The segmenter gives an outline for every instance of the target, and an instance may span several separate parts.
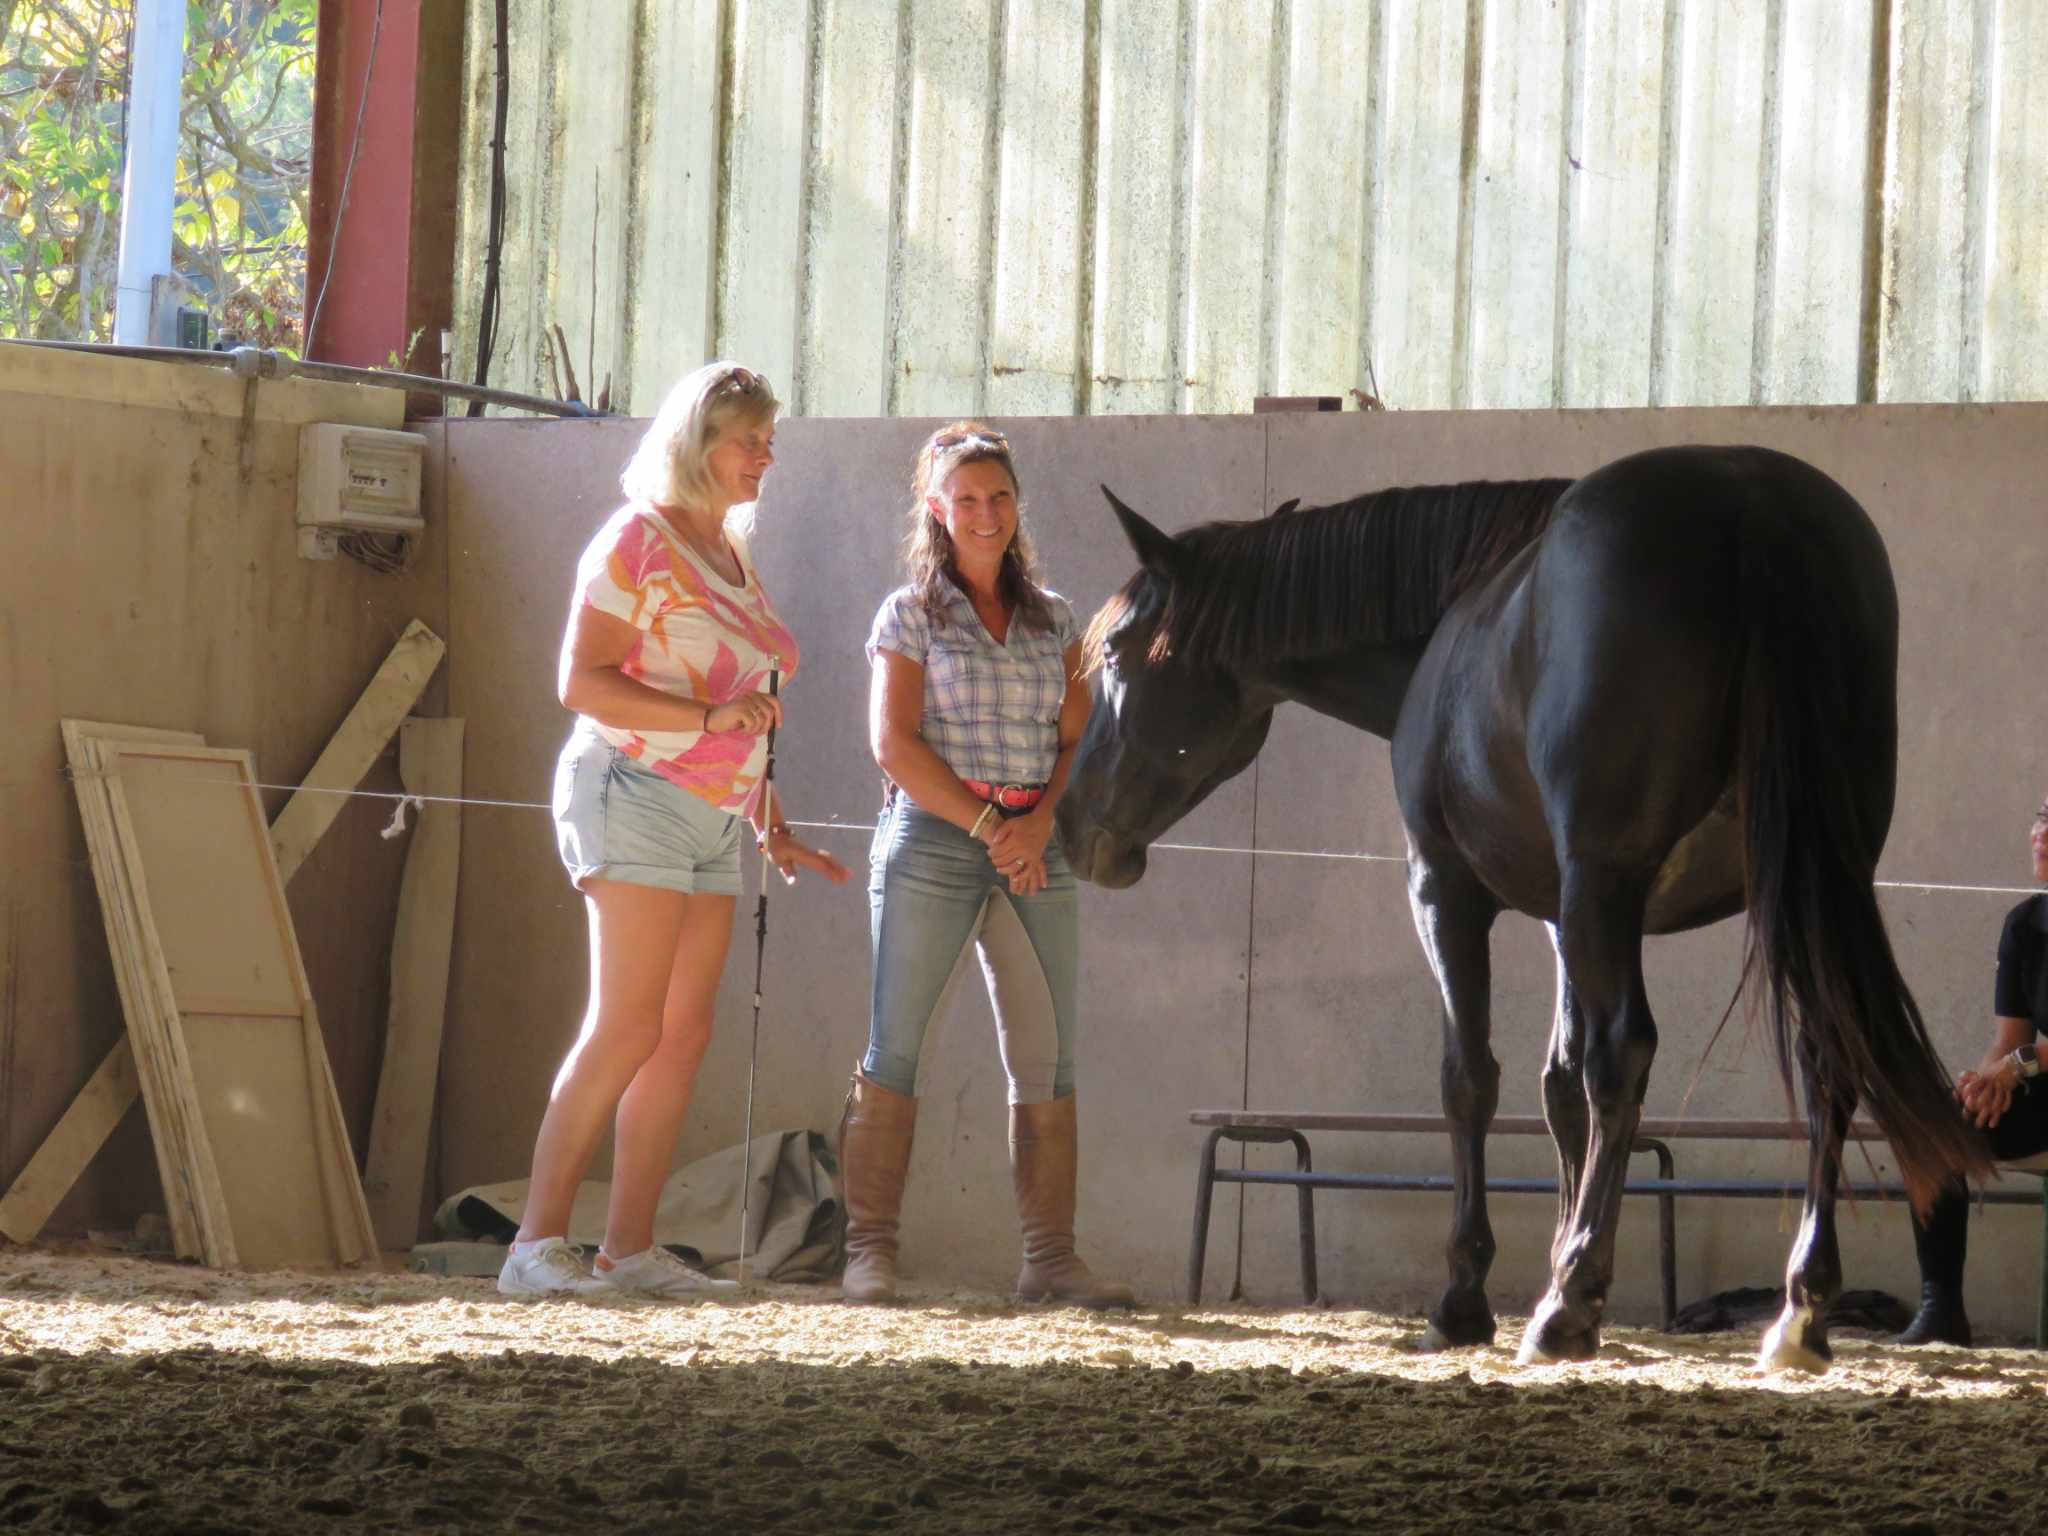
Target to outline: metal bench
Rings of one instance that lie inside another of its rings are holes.
[[[1199,1305],[1214,1187],[1218,1183],[1290,1185],[1297,1187],[1300,1258],[1304,1300],[1312,1304],[1319,1299],[1313,1203],[1315,1189],[1448,1190],[1454,1185],[1450,1175],[1315,1171],[1306,1133],[1335,1131],[1392,1134],[1449,1133],[1448,1121],[1432,1115],[1195,1110],[1189,1122],[1208,1129],[1199,1160],[1188,1270],[1188,1304]],[[1623,1187],[1627,1194],[1656,1196],[1659,1207],[1659,1269],[1664,1326],[1676,1317],[1676,1198],[1681,1195],[1711,1198],[1803,1198],[1803,1184],[1783,1180],[1678,1178],[1669,1140],[1806,1141],[1805,1123],[1786,1120],[1677,1119],[1645,1117],[1639,1124],[1630,1154],[1656,1156],[1656,1177],[1629,1179]],[[2042,1271],[2037,1314],[2037,1341],[2048,1342],[2048,1155],[2001,1166],[2040,1175],[2040,1189],[1987,1188],[1977,1197],[1988,1203],[2041,1205],[2044,1212]],[[1227,1141],[1242,1144],[1291,1144],[1297,1161],[1294,1170],[1217,1167],[1217,1147]],[[1557,1194],[1556,1178],[1488,1177],[1488,1192]],[[1549,1135],[1547,1122],[1536,1116],[1495,1116],[1490,1135]],[[1904,1198],[1903,1184],[1843,1182],[1844,1192],[1860,1198]],[[1855,1122],[1848,1138],[1859,1143],[1885,1140],[1874,1124]]]

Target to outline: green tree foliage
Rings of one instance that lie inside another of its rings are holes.
[[[254,344],[301,348],[316,0],[189,0],[173,237],[173,268],[212,313],[215,330]],[[94,340],[112,339],[133,0],[0,0],[0,336]]]

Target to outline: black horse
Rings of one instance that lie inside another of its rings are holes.
[[[1888,558],[1870,518],[1839,485],[1799,459],[1753,447],[1672,447],[1629,456],[1582,478],[1410,488],[1167,536],[1104,490],[1142,564],[1088,630],[1094,707],[1057,815],[1076,872],[1112,888],[1142,877],[1148,845],[1259,752],[1276,705],[1290,699],[1390,740],[1415,924],[1444,999],[1442,1101],[1451,1125],[1456,1189],[1447,1288],[1430,1321],[1437,1346],[1491,1342],[1496,1325],[1483,1287],[1495,1249],[1484,1197],[1484,1141],[1499,1093],[1491,1046],[1489,928],[1504,908],[1544,919],[1560,961],[1557,1003],[1542,1091],[1561,1176],[1551,1284],[1525,1335],[1523,1359],[1585,1358],[1597,1349],[1625,1168],[1658,1036],[1641,974],[1641,939],[1748,912],[1746,978],[1760,1000],[1789,1090],[1795,1061],[1805,1089],[1811,1152],[1803,1222],[1789,1259],[1786,1309],[1763,1343],[1764,1365],[1826,1368],[1826,1307],[1841,1286],[1834,1209],[1844,1132],[1859,1101],[1868,1103],[1918,1201],[1957,1170],[1981,1177],[1989,1165],[1952,1105],[1941,1067],[1895,963],[1872,888],[1895,797],[1897,604]]]

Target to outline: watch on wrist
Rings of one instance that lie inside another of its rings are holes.
[[[2013,1065],[2020,1079],[2024,1080],[2033,1078],[2040,1074],[2042,1067],[2035,1044],[2031,1043],[2020,1046],[2012,1051],[2007,1058]]]

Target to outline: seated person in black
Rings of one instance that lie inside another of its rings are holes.
[[[1994,999],[1994,1035],[1979,1066],[1959,1075],[1956,1094],[1966,1116],[1987,1133],[1994,1156],[2004,1161],[2028,1157],[2048,1149],[2048,1082],[2038,1078],[2042,1063],[2036,1058],[2036,1037],[2048,1027],[2048,892],[2023,899],[2007,916],[1999,943]],[[1914,1218],[1914,1238],[1923,1281],[1919,1313],[1895,1343],[1970,1343],[1971,1331],[1962,1299],[1968,1212],[1967,1189],[1959,1182],[1942,1190],[1925,1221]],[[2034,879],[2048,884],[2048,802],[2044,802],[2031,824],[2030,841]]]

